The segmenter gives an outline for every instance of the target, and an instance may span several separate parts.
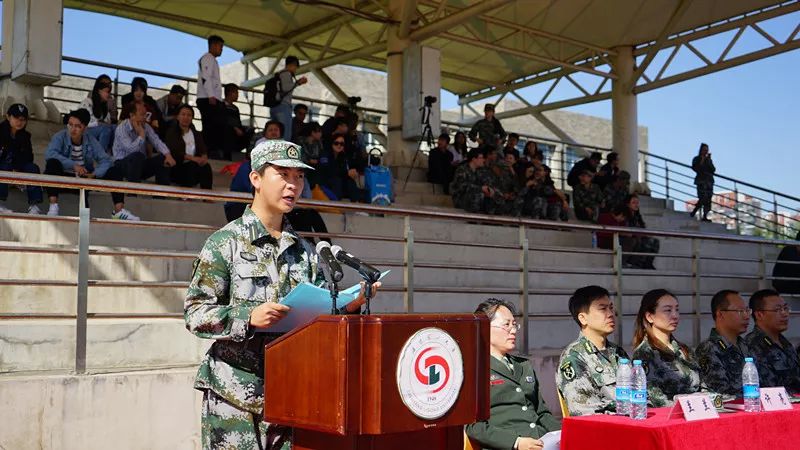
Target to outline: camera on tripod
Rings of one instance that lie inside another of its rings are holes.
[[[351,110],[355,108],[358,103],[362,101],[362,98],[359,96],[351,96],[347,98],[347,102]]]
[[[425,96],[424,99],[424,106],[429,108],[432,107],[433,104],[437,102],[437,98],[434,96]]]

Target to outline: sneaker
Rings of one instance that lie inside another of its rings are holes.
[[[1,204],[0,205],[0,214],[6,214],[13,213],[13,210],[10,209]]]
[[[52,203],[54,204],[50,204],[47,214],[47,216],[58,216],[59,214],[59,205],[56,203]]]
[[[28,214],[37,215],[41,215],[42,213],[41,209],[37,206],[39,205],[30,205],[28,210]]]
[[[112,214],[112,219],[126,220],[135,221],[141,221],[140,217],[136,216],[126,209],[122,207],[122,209]]]

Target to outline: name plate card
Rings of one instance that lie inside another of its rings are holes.
[[[714,403],[708,394],[700,393],[690,395],[676,396],[675,398],[678,402],[682,410],[685,419],[688,421],[719,418],[718,413],[714,405]]]
[[[760,390],[760,397],[763,411],[769,411],[792,410],[793,408],[791,404],[789,395],[784,387],[762,387]]]

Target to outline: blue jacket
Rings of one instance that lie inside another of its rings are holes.
[[[84,132],[82,144],[82,148],[84,157],[84,166],[89,172],[93,172],[97,178],[102,178],[112,165],[113,161],[100,144],[95,138]],[[62,163],[65,170],[74,168],[75,162],[70,158],[72,147],[71,139],[66,129],[64,129],[55,134],[51,140],[46,151],[45,159],[55,159]]]

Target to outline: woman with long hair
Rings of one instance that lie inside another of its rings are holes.
[[[702,389],[698,363],[691,349],[676,339],[673,334],[677,329],[680,320],[679,303],[676,297],[665,289],[655,289],[644,294],[634,325],[633,347],[634,346],[633,360],[640,359],[647,374],[648,400],[653,407],[672,406],[674,395],[695,393]]]
[[[454,154],[453,162],[457,165],[465,161],[468,153],[469,149],[467,145],[467,137],[465,133],[461,131],[456,132],[451,150]]]
[[[110,82],[102,75],[96,79],[92,89],[88,96],[81,103],[78,109],[86,109],[89,113],[90,121],[86,130],[87,134],[98,140],[102,147],[106,152],[110,152],[115,127],[112,123],[112,119],[109,107],[109,101],[112,97],[111,91],[112,87]]]

